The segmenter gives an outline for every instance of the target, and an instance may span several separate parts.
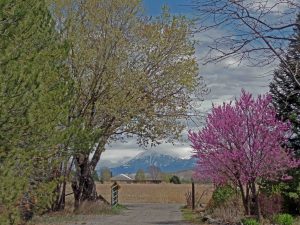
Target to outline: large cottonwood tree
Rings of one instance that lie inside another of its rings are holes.
[[[138,137],[138,143],[142,145],[157,144],[164,140],[171,141],[178,138],[184,126],[179,120],[188,118],[188,111],[192,100],[191,96],[196,90],[204,91],[202,80],[198,75],[198,69],[194,53],[194,46],[190,39],[190,22],[182,17],[172,17],[165,11],[162,16],[152,19],[141,16],[141,1],[133,0],[119,0],[111,1],[99,0],[97,1],[74,1],[70,4],[63,5],[62,21],[66,21],[65,36],[71,45],[69,60],[71,73],[77,90],[71,118],[84,118],[85,127],[90,133],[93,138],[84,148],[77,149],[74,157],[76,172],[72,185],[75,198],[75,208],[79,206],[81,201],[95,199],[97,195],[91,175],[96,166],[107,143],[130,136]]]

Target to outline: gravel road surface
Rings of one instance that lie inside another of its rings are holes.
[[[180,209],[180,205],[176,204],[124,204],[128,208],[119,215],[90,216],[86,221],[75,222],[76,224],[89,225],[188,225],[188,223],[182,221],[182,217]]]

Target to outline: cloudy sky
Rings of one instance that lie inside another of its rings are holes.
[[[195,47],[197,48],[196,55],[198,59],[201,77],[202,75],[206,83],[210,89],[210,93],[205,96],[205,100],[201,105],[201,112],[207,112],[211,107],[212,103],[219,104],[225,101],[229,101],[238,96],[242,88],[256,95],[267,92],[270,79],[270,70],[266,68],[265,69],[249,67],[243,64],[238,65],[234,64],[234,60],[229,58],[221,63],[213,64],[203,65],[201,59],[207,51],[208,44],[211,40],[210,35],[221,35],[223,31],[216,30],[206,34],[200,33],[195,35],[195,39],[200,43]],[[194,17],[195,13],[191,7],[186,6],[192,0],[143,0],[144,6],[148,15],[158,15],[161,11],[161,7],[166,3],[169,7],[172,14],[181,14]],[[134,140],[128,140],[128,143],[114,143],[107,147],[107,149],[103,154],[101,160],[109,160],[113,162],[126,160],[135,156],[145,150],[136,145]],[[156,150],[176,155],[180,157],[189,157],[191,154],[191,149],[188,142],[181,142],[174,146],[170,144],[163,144],[157,147]]]

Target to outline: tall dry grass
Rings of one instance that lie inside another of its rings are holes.
[[[126,184],[118,183],[122,187],[119,191],[119,201],[121,204],[130,203],[178,203],[183,205],[186,204],[186,198],[185,194],[189,191],[191,191],[191,184],[171,184],[167,183],[155,184]],[[199,184],[195,184],[195,190],[200,196],[203,191],[207,191],[207,194],[201,199],[202,203],[206,204],[210,200],[212,193],[213,189],[213,185]],[[111,197],[110,189],[111,183],[102,184],[98,182],[97,187],[97,192],[103,196],[106,200],[110,201]]]

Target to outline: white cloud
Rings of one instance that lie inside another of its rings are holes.
[[[248,6],[252,6],[252,9],[255,10],[261,9],[262,7],[265,8],[266,11],[270,11],[274,13],[278,14],[279,17],[281,15],[290,8],[290,2],[281,0],[261,0],[257,1],[249,0],[245,2]]]

